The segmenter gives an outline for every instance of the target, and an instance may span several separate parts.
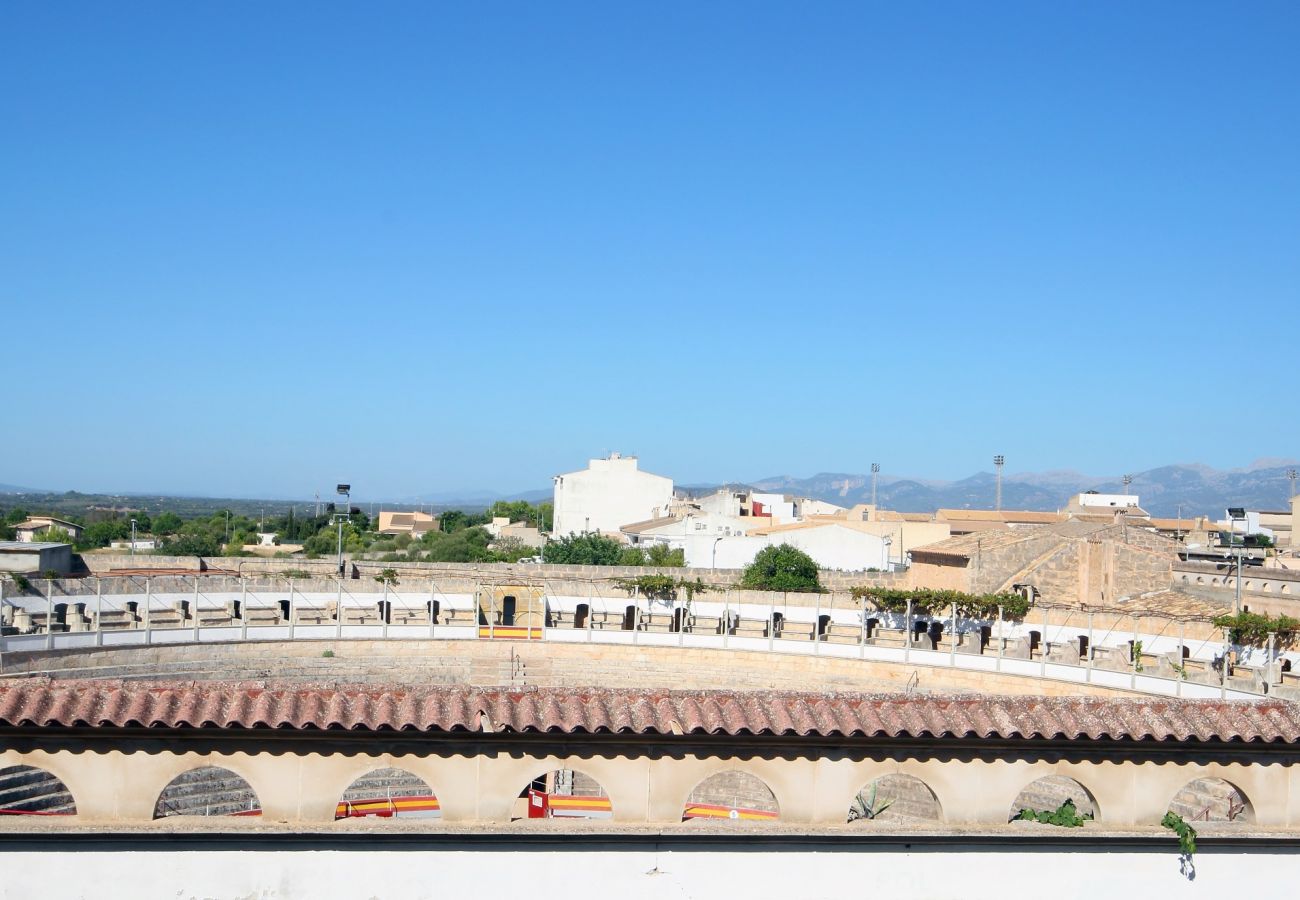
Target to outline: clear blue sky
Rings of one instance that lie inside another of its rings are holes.
[[[1300,7],[1295,2],[808,4],[11,3],[0,8],[0,287],[6,363],[0,482],[63,489],[301,496],[348,479],[364,499],[436,490],[531,489],[607,450],[639,453],[645,467],[685,482],[866,469],[929,477],[964,477],[1005,452],[1009,471],[1071,468],[1104,475],[1185,460],[1226,467],[1300,451],[1296,325],[1300,287]],[[1245,383],[1257,423],[1238,434],[1231,407],[1232,385]]]

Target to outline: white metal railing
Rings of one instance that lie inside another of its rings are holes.
[[[735,600],[729,593],[673,602],[597,594],[593,585],[584,595],[564,594],[545,586],[542,641],[742,650],[888,662],[925,667],[1004,673],[1170,696],[1242,698],[1264,695],[1269,677],[1253,677],[1250,686],[1225,681],[1220,671],[1227,648],[1268,674],[1292,654],[1232,646],[1205,638],[1191,639],[1165,619],[1131,619],[1132,628],[1094,628],[1091,615],[1044,613],[1041,621],[968,620],[952,616],[881,612],[831,601],[808,606],[773,600],[766,604]],[[184,643],[303,640],[473,639],[494,634],[493,623],[481,634],[478,592],[440,590],[436,582],[422,589],[337,580],[332,590],[300,590],[292,579],[206,584],[198,577],[179,591],[172,577],[161,591],[151,578],[131,579],[135,592],[56,594],[10,596],[0,599],[4,628],[0,653]],[[1146,671],[1139,660],[1121,668],[1095,665],[1101,655],[1130,656],[1139,641],[1143,657],[1177,657],[1219,676],[1211,683]],[[940,622],[949,647],[931,650],[908,638],[917,623]],[[986,628],[994,652],[958,648],[957,636]],[[1050,659],[1047,648],[1081,641],[1087,648],[1076,663]],[[877,644],[868,635],[868,622],[901,634],[900,646]],[[1037,640],[1038,656],[1007,655],[1008,642]]]

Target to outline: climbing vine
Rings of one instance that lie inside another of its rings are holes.
[[[1229,629],[1231,642],[1238,644],[1256,646],[1266,646],[1269,633],[1274,633],[1279,645],[1289,645],[1294,641],[1300,628],[1300,621],[1285,615],[1273,616],[1245,611],[1237,613],[1221,615],[1214,618],[1212,623],[1217,627]]]
[[[1178,838],[1181,854],[1189,859],[1196,853],[1196,830],[1178,814],[1170,811],[1165,813],[1160,823],[1164,827],[1173,831]]]
[[[997,617],[999,606],[1003,609],[1004,617],[1012,619],[1023,619],[1032,604],[1019,593],[972,594],[959,591],[922,588],[910,589],[885,588],[867,585],[851,587],[850,593],[855,601],[867,601],[880,610],[888,612],[906,611],[909,599],[914,613],[945,612],[955,603],[958,615],[963,617],[991,619]]]

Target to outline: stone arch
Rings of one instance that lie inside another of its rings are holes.
[[[879,776],[862,788],[851,801],[847,816],[849,822],[882,821],[905,824],[943,821],[943,812],[939,800],[929,785],[916,776],[898,773],[890,773]]]
[[[739,769],[724,769],[708,776],[696,784],[687,797],[683,809],[682,820],[699,819],[715,819],[754,821],[774,821],[779,818],[780,810],[775,794],[767,783],[757,776]]]
[[[393,767],[374,768],[354,780],[343,793],[336,807],[335,819],[376,816],[386,818],[441,818],[441,808],[437,797],[424,779],[404,769]]]
[[[577,819],[613,819],[613,805],[609,793],[597,779],[583,771],[567,767],[548,769],[529,780],[519,793],[511,814],[511,821],[526,818]]]
[[[1065,775],[1045,775],[1025,786],[1012,802],[1008,815],[1009,821],[1017,818],[1021,811],[1027,809],[1038,811],[1054,811],[1068,800],[1072,800],[1080,816],[1095,818],[1100,818],[1100,811],[1095,797],[1083,784]]]
[[[237,815],[261,815],[261,808],[257,795],[247,780],[229,769],[220,766],[204,765],[185,770],[172,779],[161,791],[155,803],[153,815],[155,819],[178,815],[216,816]]]
[[[1253,805],[1243,790],[1221,777],[1197,777],[1181,787],[1170,802],[1169,809],[1190,823],[1207,822],[1250,824],[1256,820]]]
[[[75,800],[65,784],[57,775],[44,769],[28,765],[13,765],[0,768],[0,815],[76,815]]]

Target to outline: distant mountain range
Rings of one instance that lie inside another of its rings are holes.
[[[1300,463],[1284,459],[1263,459],[1243,469],[1218,470],[1199,464],[1177,464],[1134,473],[1129,491],[1139,495],[1142,507],[1155,516],[1221,515],[1227,506],[1280,510],[1289,509],[1290,483],[1285,474]],[[929,512],[939,508],[992,509],[995,501],[995,475],[987,471],[954,481],[879,475],[878,502],[886,508],[910,512]],[[1072,495],[1087,490],[1118,494],[1125,490],[1120,476],[1092,476],[1072,471],[1006,474],[1003,485],[1003,508],[1053,511],[1064,507]],[[775,476],[748,483],[727,483],[728,487],[753,489],[811,497],[846,506],[870,501],[870,475],[846,473],[822,473],[809,477]],[[443,508],[484,508],[499,500],[545,501],[554,496],[550,487],[507,494],[488,490],[454,490],[419,493],[386,501],[398,505],[430,504]],[[46,494],[42,491],[0,484],[0,494]],[[679,489],[696,494],[711,491],[722,485],[714,484],[679,485]]]
[[[1297,463],[1269,458],[1244,469],[1218,470],[1199,464],[1177,464],[1135,473],[1127,492],[1139,495],[1142,507],[1155,516],[1202,515],[1221,517],[1228,506],[1278,510],[1289,509],[1290,483],[1285,473]],[[928,512],[938,508],[992,509],[995,501],[996,479],[993,473],[981,472],[957,481],[944,481],[878,476],[878,504],[897,511]],[[1004,475],[1002,508],[1053,511],[1064,507],[1072,495],[1089,489],[1105,493],[1126,493],[1120,476],[1090,476],[1068,470]],[[805,478],[782,476],[761,479],[749,485],[754,489],[813,497],[846,506],[870,501],[870,474],[824,473]]]

